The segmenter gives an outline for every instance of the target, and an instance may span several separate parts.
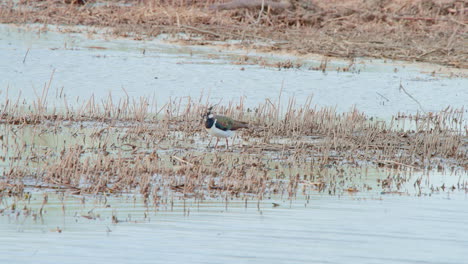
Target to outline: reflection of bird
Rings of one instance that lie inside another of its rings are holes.
[[[234,136],[237,129],[244,128],[248,128],[248,124],[246,122],[238,121],[232,119],[228,117],[219,115],[214,115],[211,111],[213,107],[210,107],[205,117],[205,127],[209,134],[216,137],[217,139],[215,146],[216,149],[220,138],[226,138],[226,148],[228,148],[228,137]]]

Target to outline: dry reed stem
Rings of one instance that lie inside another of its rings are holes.
[[[467,68],[468,52],[466,42],[466,3],[458,1],[443,2],[432,0],[365,1],[358,0],[346,1],[290,1],[291,9],[276,11],[267,7],[260,13],[262,7],[219,11],[214,11],[207,8],[213,4],[224,4],[224,1],[169,1],[148,0],[129,4],[125,1],[105,2],[97,0],[82,6],[70,5],[58,0],[26,1],[15,4],[11,1],[3,2],[0,11],[0,23],[28,23],[81,25],[110,27],[116,35],[132,37],[136,39],[156,36],[162,33],[185,33],[203,36],[202,44],[209,40],[226,40],[230,39],[253,40],[253,42],[243,41],[243,45],[251,45],[256,48],[271,51],[281,50],[294,51],[301,54],[314,53],[337,57],[368,57],[431,62],[462,68]],[[266,42],[270,45],[257,46],[256,41]],[[201,41],[192,39],[193,44]]]
[[[170,196],[178,195],[182,198],[225,197],[254,197],[259,200],[271,194],[293,199],[305,181],[320,184],[308,184],[305,192],[318,190],[332,194],[357,189],[353,175],[361,175],[363,167],[390,167],[402,174],[408,170],[439,170],[466,171],[468,167],[468,142],[463,109],[448,108],[439,113],[420,113],[408,116],[400,115],[387,122],[370,122],[366,116],[355,109],[345,113],[338,113],[334,108],[315,108],[308,99],[304,105],[297,105],[295,98],[291,98],[285,107],[268,100],[253,109],[246,109],[243,100],[216,107],[217,112],[249,122],[253,128],[242,133],[243,141],[230,152],[205,150],[207,135],[203,128],[201,117],[208,107],[203,99],[179,98],[169,101],[163,108],[166,114],[157,116],[147,109],[162,112],[156,107],[150,106],[147,99],[134,100],[128,97],[115,101],[110,94],[108,99],[97,103],[92,96],[84,106],[74,110],[62,107],[50,114],[43,103],[46,98],[42,95],[37,108],[29,108],[14,104],[7,97],[1,106],[2,146],[2,158],[7,165],[0,181],[3,192],[20,193],[25,189],[25,182],[34,181],[36,186],[62,189],[74,193],[107,193],[140,192],[147,200],[159,204]],[[383,188],[387,191],[397,191],[407,178],[399,178],[387,182]],[[47,136],[59,137],[65,143],[41,144],[36,140]],[[414,124],[412,129],[401,129],[402,120]],[[339,180],[346,175],[350,178],[347,182]],[[47,85],[42,93],[47,94]]]

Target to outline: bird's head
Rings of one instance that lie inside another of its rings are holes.
[[[212,107],[211,105],[208,109],[207,114],[206,112],[205,118],[206,120],[211,119],[215,116],[212,114],[213,105]]]

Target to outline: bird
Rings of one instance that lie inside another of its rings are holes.
[[[234,120],[232,118],[220,115],[216,115],[212,113],[212,108],[211,106],[205,116],[205,127],[209,134],[217,138],[216,144],[215,145],[215,149],[217,146],[220,138],[226,138],[226,149],[229,147],[228,142],[228,138],[235,135],[236,130],[243,128],[248,128],[248,123],[246,122]]]

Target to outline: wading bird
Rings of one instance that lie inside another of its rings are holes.
[[[209,134],[216,137],[217,139],[215,146],[216,149],[220,138],[226,138],[226,148],[228,148],[228,138],[235,135],[235,131],[241,128],[248,128],[248,124],[246,122],[238,121],[232,119],[228,117],[219,115],[215,115],[211,112],[213,107],[210,107],[207,112],[205,118],[205,127]]]

